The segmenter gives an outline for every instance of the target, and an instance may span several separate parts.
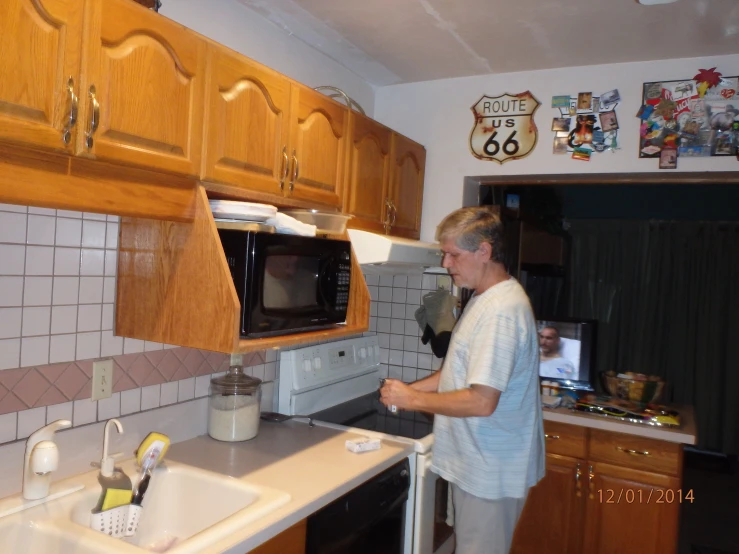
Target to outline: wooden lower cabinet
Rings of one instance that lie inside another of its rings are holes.
[[[545,422],[547,437],[546,476],[530,493],[515,532],[511,554],[620,554],[629,553],[648,554],[676,554],[677,548],[680,503],[691,499],[685,491],[680,491],[682,476],[682,445],[619,433],[599,431],[566,424]]]
[[[680,488],[680,479],[665,475],[598,463],[592,463],[593,475],[591,490],[587,498],[584,552],[603,554],[623,554],[627,552],[637,552],[641,554],[673,554],[677,552],[678,527],[680,506],[676,491]]]
[[[583,513],[583,493],[584,461],[573,458],[551,454],[547,454],[547,476],[535,487],[530,492],[515,534],[511,554],[578,554],[581,550],[581,544]]]
[[[247,552],[250,554],[305,554],[307,520],[303,520],[255,549]]]

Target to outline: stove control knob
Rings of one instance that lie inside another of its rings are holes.
[[[304,359],[303,362],[303,367],[304,371],[309,372],[310,372],[312,368],[311,365],[311,360],[307,359]]]
[[[313,359],[313,368],[317,370],[319,370],[322,368],[322,364],[321,359],[320,357],[317,357]]]

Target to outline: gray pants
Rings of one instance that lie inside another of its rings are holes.
[[[509,554],[514,532],[527,498],[504,498],[496,500],[488,500],[477,497],[462,490],[456,485],[451,484],[453,502],[454,524],[456,539],[456,547],[455,554]]]

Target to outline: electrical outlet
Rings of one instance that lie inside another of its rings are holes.
[[[93,362],[92,397],[93,401],[99,400],[111,397],[112,393],[113,377],[113,359],[108,359],[99,361]]]

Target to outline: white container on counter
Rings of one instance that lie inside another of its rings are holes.
[[[261,380],[244,374],[242,366],[231,366],[225,376],[211,379],[209,397],[208,434],[214,439],[229,442],[245,441],[253,438],[258,434],[260,418],[261,388]]]

